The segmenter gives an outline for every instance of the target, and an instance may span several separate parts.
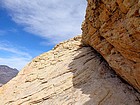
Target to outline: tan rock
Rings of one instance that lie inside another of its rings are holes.
[[[140,104],[139,100],[140,96],[134,89],[127,84],[123,83],[108,65],[105,61],[95,50],[90,47],[84,46],[81,42],[81,37],[79,36],[62,43],[58,45],[52,50],[37,57],[22,70],[18,75],[18,76],[13,79],[5,85],[0,88],[0,105],[138,105]]]
[[[140,12],[139,14],[140,8],[140,1],[138,0],[88,0],[88,4],[85,21],[82,26],[83,34],[83,42],[91,46],[97,50],[106,60],[113,69],[123,78],[131,84],[139,91],[140,91]],[[96,31],[96,33],[94,29],[98,29]],[[92,17],[92,22],[91,20]]]

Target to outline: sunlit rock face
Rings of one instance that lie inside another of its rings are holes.
[[[11,79],[17,75],[18,71],[19,70],[15,69],[9,67],[5,65],[0,65],[0,87],[4,84],[11,80]]]
[[[123,83],[113,71],[106,62],[92,47],[88,47],[82,44],[80,36],[74,38],[59,44],[52,50],[39,56],[34,59],[13,79],[4,86],[0,88],[0,105],[140,105],[139,101],[140,95],[131,87],[127,84]]]
[[[83,23],[82,27],[83,33],[83,37],[82,39],[84,43],[91,46],[104,57],[109,64],[116,72],[118,74],[137,89],[139,92],[140,90],[140,0],[86,0],[88,1],[88,5],[87,7],[85,20]]]
[[[139,54],[140,50],[139,23],[140,25],[139,10],[139,4],[138,0],[87,0],[88,4],[85,21],[82,26],[83,33],[82,38],[79,36],[69,40],[61,43],[55,46],[54,49],[39,56],[35,58],[21,70],[19,74],[14,78],[6,84],[0,87],[0,105],[140,105],[140,95],[134,88],[130,86],[127,82],[131,83],[138,91],[140,88],[140,58]],[[117,74],[126,80],[126,82],[121,79]],[[86,46],[88,45],[92,47]],[[114,69],[116,73],[115,75]],[[104,57],[106,60],[105,62]]]

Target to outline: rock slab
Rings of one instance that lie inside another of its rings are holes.
[[[139,102],[140,95],[132,87],[127,84],[123,83],[109,66],[106,62],[93,48],[85,46],[81,43],[81,37],[79,36],[59,44],[52,50],[37,57],[31,62],[13,79],[5,85],[0,88],[0,105],[140,105],[140,100]]]

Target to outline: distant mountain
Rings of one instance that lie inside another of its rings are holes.
[[[19,71],[16,69],[11,68],[5,65],[0,65],[0,85],[1,87],[3,83],[4,84],[11,80],[11,79],[17,75]]]

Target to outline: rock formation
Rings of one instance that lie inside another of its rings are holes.
[[[9,67],[5,65],[0,65],[0,85],[1,87],[3,83],[4,84],[8,82],[10,80],[17,75],[18,71],[19,70],[15,69]]]
[[[26,66],[23,69],[18,75],[9,82],[0,88],[0,105],[140,105],[140,94],[133,88],[127,83],[131,83],[139,92],[140,90],[140,26],[140,9],[139,11],[140,2],[137,0],[88,0],[88,5],[86,13],[86,18],[82,26],[83,33],[82,38],[79,36],[59,44],[52,50],[39,56],[34,59]],[[123,78],[128,82],[126,82],[119,77],[119,76],[115,74],[114,70]],[[105,62],[104,57],[106,60]]]
[[[127,84],[123,83],[108,65],[105,61],[93,48],[85,46],[81,42],[81,37],[79,36],[62,43],[58,45],[52,50],[37,57],[30,63],[13,79],[5,85],[0,88],[0,105],[140,105],[140,100],[139,102],[140,95],[132,87]]]
[[[83,42],[91,46],[97,50],[106,60],[109,64],[116,72],[118,74],[127,81],[131,84],[139,91],[140,91],[140,0],[88,0],[88,6],[86,12],[86,18],[82,25],[83,35]]]

